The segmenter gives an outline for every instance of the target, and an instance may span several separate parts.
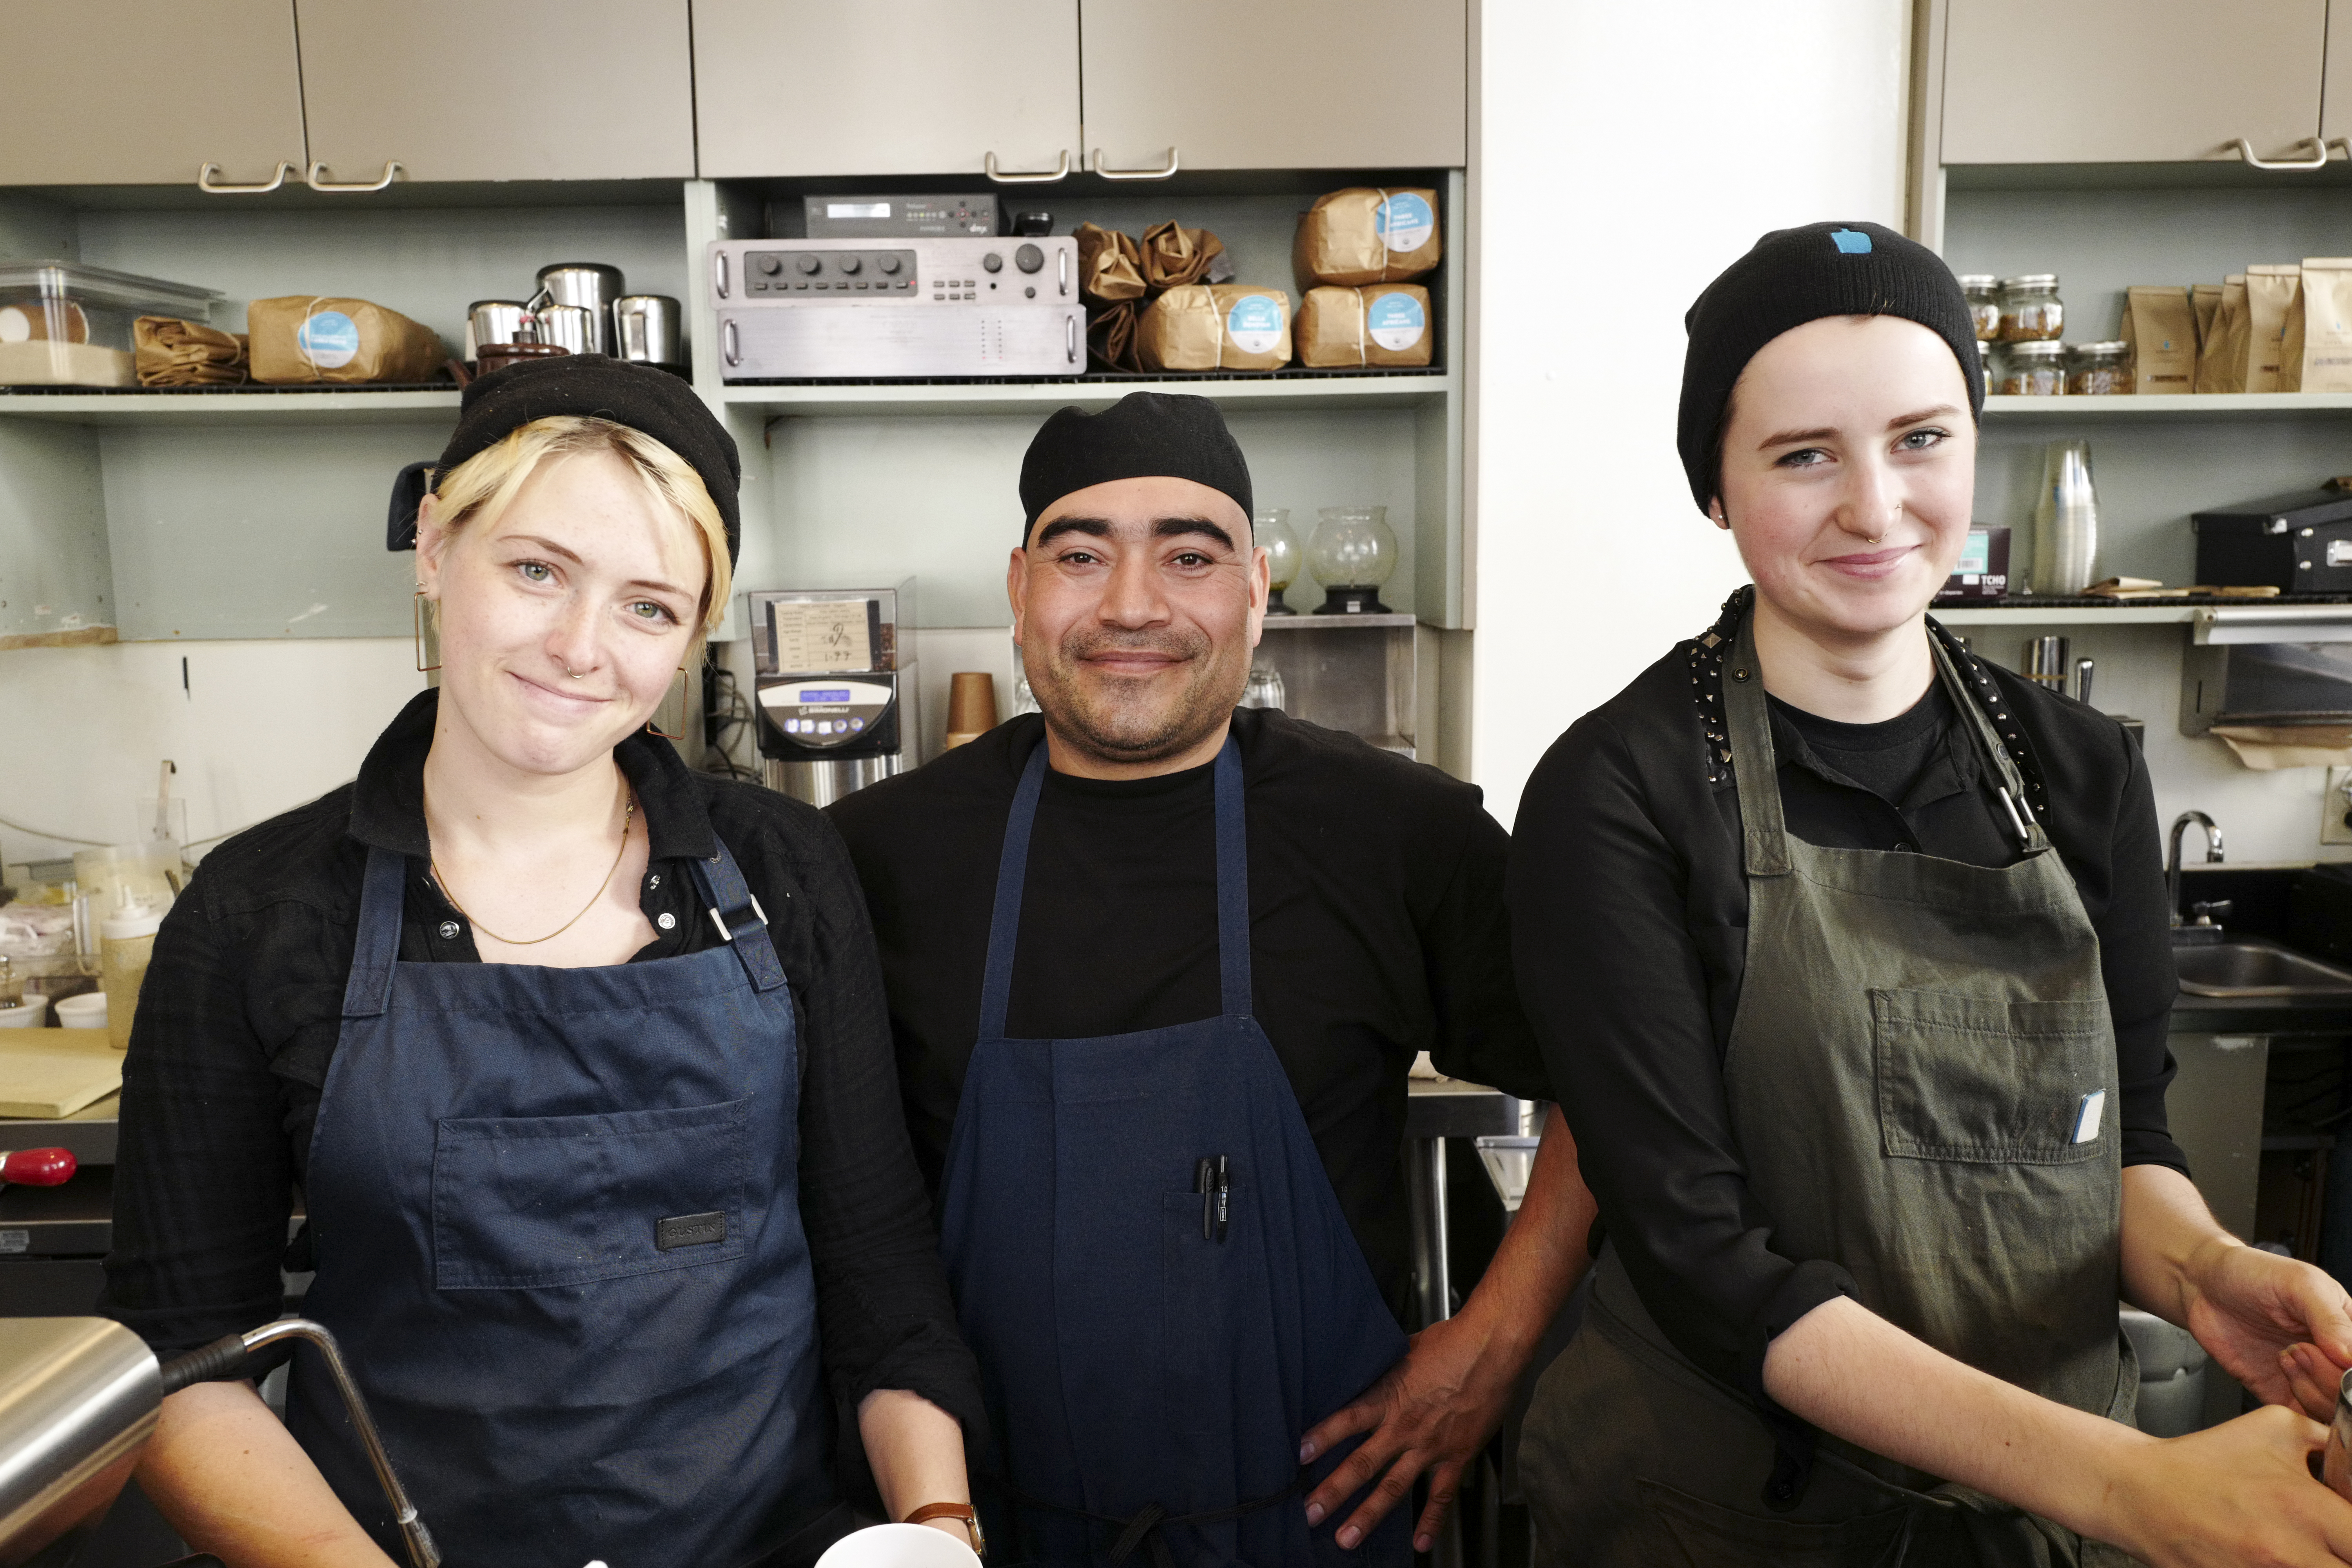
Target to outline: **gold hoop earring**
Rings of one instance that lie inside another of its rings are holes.
[[[434,672],[443,668],[438,662],[429,665],[425,663],[423,619],[423,605],[428,600],[425,593],[421,587],[415,591],[413,602],[415,637],[415,667],[418,672]]]
[[[684,731],[675,733],[659,731],[650,717],[645,726],[646,732],[665,740],[675,741],[682,738]],[[686,721],[683,715],[685,705],[687,668],[681,665],[677,671],[679,679],[678,686],[682,710],[682,722]]]

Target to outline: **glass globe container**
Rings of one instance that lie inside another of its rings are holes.
[[[1392,614],[1379,599],[1379,590],[1392,574],[1399,562],[1399,549],[1396,535],[1385,521],[1385,506],[1347,506],[1318,509],[1319,522],[1309,542],[1307,567],[1326,593],[1326,601],[1315,614]]]
[[[1270,592],[1266,613],[1273,615],[1296,615],[1297,611],[1285,603],[1284,593],[1297,579],[1303,559],[1300,546],[1287,521],[1288,509],[1272,509],[1253,513],[1252,522],[1255,543],[1267,550],[1269,558]]]

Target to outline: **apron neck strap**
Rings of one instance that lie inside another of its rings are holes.
[[[1785,875],[1791,869],[1767,700],[1753,639],[1753,608],[1742,619],[1723,670],[1723,700],[1734,766],[1734,785],[1742,817],[1746,871],[1749,877]],[[1969,690],[1937,637],[1926,633],[1938,679],[1959,713],[2023,851],[2030,856],[2049,847],[2049,839],[2028,808],[2021,777],[1978,700]]]
[[[1753,608],[1741,619],[1722,671],[1723,703],[1733,761],[1733,782],[1742,820],[1745,870],[1749,877],[1787,875],[1791,869],[1767,700],[1752,636]]]
[[[1220,978],[1223,1013],[1229,1016],[1248,1016],[1253,1006],[1243,773],[1237,740],[1230,731],[1213,766]],[[1005,1038],[1012,979],[1034,820],[1048,763],[1049,742],[1042,736],[1024,767],[1006,823],[992,906],[980,1016],[980,1039]]]
[[[786,978],[768,931],[768,921],[725,842],[714,839],[716,853],[706,860],[698,858],[690,863],[710,921],[734,951],[754,991],[767,993],[784,985]]]
[[[399,852],[371,845],[367,854],[358,932],[341,1013],[345,1018],[378,1016],[387,1012],[404,909],[404,887],[408,858]]]

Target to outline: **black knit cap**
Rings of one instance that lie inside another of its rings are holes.
[[[1780,334],[1812,321],[1832,316],[1886,315],[1910,320],[1939,334],[1952,350],[1967,381],[1972,416],[1981,417],[1985,384],[1965,294],[1943,260],[1927,247],[1875,223],[1823,223],[1769,233],[1707,287],[1685,317],[1688,339],[1680,402],[1677,443],[1695,500],[1704,511],[1719,489],[1721,426],[1734,385],[1752,356]]]
[[[1033,439],[1023,462],[1019,490],[1025,511],[1024,543],[1045,510],[1059,499],[1093,485],[1129,478],[1171,477],[1192,480],[1228,495],[1247,517],[1253,510],[1253,490],[1247,465],[1214,403],[1198,395],[1137,392],[1099,414],[1090,415],[1075,406],[1064,406],[1050,416]]]
[[[668,372],[594,353],[526,359],[473,380],[463,392],[457,426],[438,459],[404,466],[395,479],[388,519],[387,548],[395,551],[415,548],[417,510],[425,493],[428,470],[436,479],[534,420],[559,416],[595,416],[641,432],[662,443],[697,471],[724,522],[730,564],[740,556],[740,458],[733,439],[686,381]]]

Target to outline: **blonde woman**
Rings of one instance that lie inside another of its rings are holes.
[[[734,445],[682,381],[590,355],[515,366],[475,382],[443,458],[414,481],[419,613],[438,616],[441,679],[387,727],[352,784],[232,839],[210,855],[162,931],[126,1066],[115,1233],[103,1309],[172,1354],[277,1316],[282,1268],[316,1271],[304,1310],[339,1334],[406,1487],[447,1560],[520,1568],[807,1562],[846,1528],[868,1464],[885,1509],[968,1538],[961,1423],[982,1419],[975,1370],[956,1330],[924,1192],[907,1143],[872,939],[851,864],[823,817],[783,796],[690,773],[647,723],[726,605],[738,535]],[[235,1564],[383,1564],[402,1541],[321,1367],[298,1357],[282,1426],[247,1382],[198,1384],[169,1398],[140,1479],[188,1543]],[[289,1248],[289,1196],[299,1189],[308,1223]]]

